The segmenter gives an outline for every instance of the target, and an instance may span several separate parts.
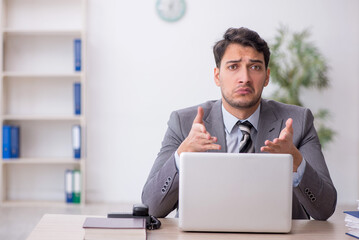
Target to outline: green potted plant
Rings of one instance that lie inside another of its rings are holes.
[[[308,88],[315,88],[321,90],[329,87],[329,80],[327,74],[328,70],[328,66],[325,59],[314,44],[309,41],[310,33],[308,30],[292,33],[286,26],[281,26],[278,30],[271,48],[271,58],[269,65],[271,72],[271,81],[279,87],[273,92],[273,99],[285,103],[303,106],[300,98],[301,90]],[[335,132],[330,128],[325,125],[325,121],[329,118],[330,114],[328,110],[324,109],[320,109],[314,114],[316,127],[320,141],[324,148],[332,140]]]

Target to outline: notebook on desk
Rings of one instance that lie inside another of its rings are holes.
[[[291,228],[292,204],[292,169],[293,163],[292,156],[288,154],[254,154],[220,153],[182,153],[180,157],[179,190],[179,227],[184,231],[243,232],[289,232]]]

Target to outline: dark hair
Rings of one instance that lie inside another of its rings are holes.
[[[214,46],[213,49],[216,65],[219,68],[224,54],[229,44],[235,43],[246,47],[248,46],[253,48],[264,55],[265,67],[267,68],[269,63],[270,55],[270,51],[266,41],[261,38],[258,33],[247,28],[242,27],[240,28],[229,28],[225,33],[222,40],[218,41]]]

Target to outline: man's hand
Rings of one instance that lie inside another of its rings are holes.
[[[203,119],[204,111],[202,107],[198,107],[198,111],[196,116],[193,122],[193,124],[190,132],[186,139],[184,140],[177,150],[178,155],[179,155],[183,152],[206,152],[204,151],[215,149],[213,150],[218,150],[222,147],[218,144],[214,144],[217,142],[217,138],[210,135],[210,133],[206,131],[205,124],[204,126]]]
[[[276,153],[282,153],[291,154],[293,157],[293,172],[296,172],[298,167],[301,163],[303,158],[301,154],[298,149],[294,146],[293,141],[293,126],[292,128],[293,121],[290,117],[286,122],[286,126],[281,132],[279,136],[279,138],[276,138],[272,141],[266,140],[265,142],[265,146],[261,147],[261,151],[263,152]]]

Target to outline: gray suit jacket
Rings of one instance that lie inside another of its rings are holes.
[[[293,126],[294,132],[293,141],[295,145],[299,150],[306,161],[306,168],[302,179],[299,185],[293,189],[293,200],[292,219],[307,219],[311,217],[318,220],[326,220],[332,215],[335,209],[337,197],[336,190],[331,179],[321,150],[321,146],[315,129],[313,125],[313,116],[309,109],[280,103],[275,101],[267,100],[262,99],[257,138],[255,144],[255,152],[260,152],[260,148],[264,145],[265,140],[272,140],[278,137],[281,130],[285,127],[285,123],[288,118],[293,118]],[[179,185],[178,178],[178,172],[175,162],[174,153],[182,142],[188,135],[191,129],[193,121],[197,113],[197,106],[184,109],[172,113],[168,122],[168,128],[163,141],[161,149],[153,166],[143,189],[142,196],[142,201],[149,206],[150,214],[159,217],[164,217],[178,207],[178,191]],[[221,147],[220,152],[227,152],[225,133],[221,105],[221,99],[217,101],[209,101],[201,105],[204,110],[204,115],[203,119],[206,129],[212,136],[216,136]]]

